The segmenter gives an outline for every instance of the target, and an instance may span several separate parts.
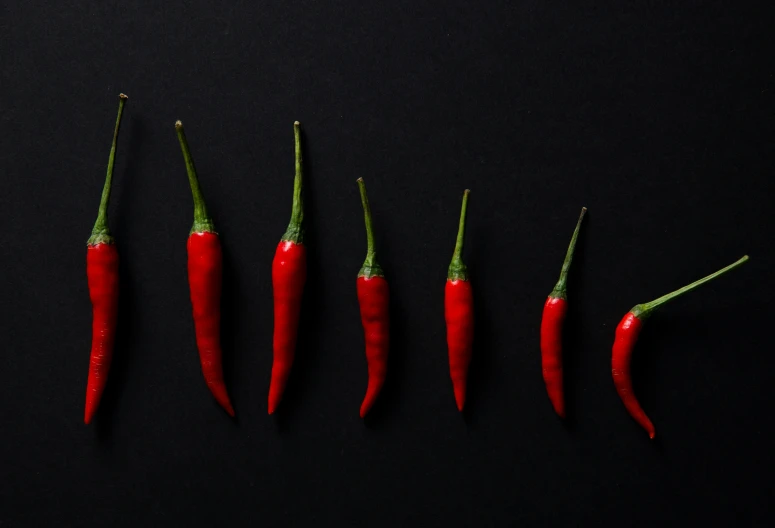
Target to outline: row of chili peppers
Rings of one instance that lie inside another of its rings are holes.
[[[220,341],[220,304],[222,280],[222,255],[219,237],[205,203],[182,123],[177,120],[175,127],[183,155],[194,202],[194,221],[187,240],[189,282],[196,339],[203,375],[215,400],[233,417],[234,411],[224,382]],[[127,97],[121,93],[106,177],[97,219],[87,244],[87,278],[93,310],[92,344],[86,394],[85,423],[89,424],[96,412],[108,378],[117,327],[119,284],[117,248],[107,226],[107,211],[120,124]],[[267,412],[274,413],[281,401],[293,364],[306,271],[300,123],[294,122],[295,170],[292,211],[290,222],[277,247],[272,266],[274,309],[273,360]],[[363,208],[367,239],[367,255],[356,279],[368,370],[368,385],[359,416],[364,417],[374,404],[386,379],[390,339],[389,288],[384,272],[377,261],[371,213],[363,179],[359,178],[358,183]],[[457,237],[445,287],[445,315],[450,374],[457,408],[462,411],[465,403],[468,370],[472,355],[474,328],[474,308],[471,281],[462,257],[469,190],[464,190]],[[657,307],[741,265],[749,258],[745,256],[734,263],[706,277],[648,303],[638,304],[626,314],[617,327],[612,352],[612,374],[615,387],[629,414],[654,438],[654,427],[633,393],[630,362],[634,347],[644,323]],[[586,208],[582,208],[557,283],[545,302],[540,331],[540,344],[543,375],[548,395],[556,413],[565,417],[562,358],[562,329],[567,310],[567,279]]]

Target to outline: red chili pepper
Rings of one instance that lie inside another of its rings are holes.
[[[361,419],[365,416],[376,400],[383,386],[386,377],[389,348],[389,288],[382,269],[376,259],[371,213],[363,179],[359,177],[357,181],[360,191],[364,214],[367,238],[367,256],[358,274],[356,283],[362,323],[364,329],[368,375],[368,384],[366,394],[360,409]]]
[[[295,173],[292,211],[290,223],[277,248],[272,266],[272,275],[274,306],[273,362],[268,401],[268,413],[273,414],[280,403],[288,380],[294,359],[303,290],[306,279],[306,248],[303,244],[303,214],[302,170],[300,124],[297,120],[294,124],[295,156]]]
[[[112,358],[117,324],[119,287],[119,259],[115,242],[109,231],[107,217],[107,210],[110,194],[117,143],[123,109],[127,99],[126,95],[120,93],[118,111],[109,158],[106,178],[103,189],[97,218],[90,237],[87,242],[87,279],[93,311],[92,343],[87,383],[84,419],[85,424],[89,424],[97,410],[106,385]]]
[[[472,289],[467,270],[461,259],[464,238],[467,204],[470,190],[465,189],[463,197],[456,244],[448,273],[445,289],[445,314],[450,371],[457,407],[462,412],[465,402],[468,370],[472,354],[474,323],[473,298]]]
[[[685,293],[694,289],[739,266],[748,260],[747,254],[734,263],[706,277],[648,303],[639,304],[634,307],[626,314],[617,327],[612,352],[612,373],[615,387],[628,412],[648,433],[650,438],[655,438],[655,431],[652,423],[641,407],[633,391],[630,369],[630,364],[633,350],[643,325],[655,309],[661,305]]]
[[[549,397],[556,413],[561,417],[565,418],[565,411],[563,389],[562,340],[562,328],[568,307],[566,283],[582,221],[587,210],[584,206],[581,212],[563,263],[560,278],[545,302],[541,324],[540,339],[540,344],[542,356],[542,366],[543,376]]]
[[[208,213],[198,180],[195,167],[181,121],[176,121],[175,126],[185,163],[194,203],[194,220],[187,243],[188,261],[188,274],[196,339],[203,376],[215,400],[233,417],[235,413],[229,398],[223,377],[222,360],[222,351],[220,343],[220,306],[222,283],[222,252],[219,237],[212,220]]]

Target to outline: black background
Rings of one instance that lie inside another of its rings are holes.
[[[594,2],[584,8],[546,1],[238,2],[228,6],[199,2],[4,2],[0,32],[1,167],[0,312],[4,359],[0,374],[0,525],[39,524],[141,526],[309,525],[336,521],[343,525],[648,524],[670,519],[748,524],[772,521],[772,437],[766,434],[772,413],[771,279],[773,216],[773,61],[770,52],[773,12],[738,2]],[[192,220],[191,198],[173,124],[184,120],[205,195],[224,245],[223,340],[227,381],[238,418],[232,421],[213,401],[200,374],[188,295],[185,242]],[[109,385],[95,424],[82,424],[91,319],[83,256],[100,197],[119,91],[128,93],[109,214],[121,257],[120,335]],[[293,167],[292,122],[299,119],[304,129],[309,265],[299,349],[290,385],[277,417],[266,415],[272,328],[271,260],[290,215]],[[356,177],[366,180],[375,219],[377,243],[392,293],[392,346],[388,384],[366,422],[357,417],[367,378],[354,280],[366,251]],[[475,288],[477,326],[467,408],[462,417],[456,410],[447,368],[442,286],[453,247],[462,190],[472,188],[465,255]],[[658,431],[653,443],[627,414],[611,384],[610,351],[615,326],[628,309],[719,269],[748,253],[746,266],[660,310],[649,322],[635,352],[635,389]],[[544,299],[555,283],[581,205],[589,207],[570,280],[566,333],[567,425],[554,416],[541,379],[538,330]]]

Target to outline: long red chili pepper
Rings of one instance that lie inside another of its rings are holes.
[[[268,401],[268,413],[273,414],[281,401],[294,359],[303,290],[306,279],[306,249],[304,245],[303,220],[302,164],[301,153],[300,125],[297,120],[294,125],[295,159],[295,171],[292,213],[288,227],[277,247],[272,266],[272,275],[274,306],[273,362]]]
[[[220,343],[220,306],[222,283],[222,252],[219,237],[212,220],[208,213],[198,180],[195,167],[181,121],[176,121],[175,126],[185,163],[194,203],[194,220],[187,243],[188,261],[188,274],[196,339],[203,376],[215,400],[233,417],[235,413],[229,398],[223,377],[222,360],[222,351]]]
[[[84,419],[85,424],[89,424],[97,410],[106,385],[112,358],[117,324],[119,287],[119,258],[114,239],[111,235],[108,227],[107,210],[110,194],[117,143],[123,109],[127,99],[126,95],[120,93],[118,111],[109,158],[106,178],[103,189],[97,218],[90,237],[87,242],[87,280],[93,310],[92,343],[87,383]]]
[[[368,372],[368,384],[366,394],[360,409],[360,417],[364,417],[377,399],[386,378],[389,349],[389,288],[382,269],[376,259],[371,213],[363,179],[359,177],[358,182],[364,213],[367,238],[367,256],[358,274],[356,283],[362,323],[364,331]]]
[[[636,305],[623,318],[617,327],[612,352],[612,374],[615,387],[628,412],[648,433],[650,438],[655,438],[655,430],[652,423],[641,407],[633,391],[630,369],[632,353],[642,328],[648,318],[657,307],[681,295],[694,289],[739,266],[748,260],[747,254],[734,263],[706,277],[650,302]]]
[[[582,221],[586,212],[585,206],[581,212],[565,257],[559,280],[545,302],[540,331],[540,341],[543,376],[548,394],[556,413],[561,417],[565,418],[565,410],[563,388],[562,339],[562,329],[568,306],[566,283]]]
[[[467,206],[470,190],[466,189],[463,195],[456,245],[448,271],[448,275],[445,287],[445,314],[450,371],[457,407],[462,412],[466,400],[467,375],[472,353],[474,325],[473,296],[466,265],[461,260],[464,238]]]

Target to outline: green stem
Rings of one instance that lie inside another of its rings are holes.
[[[183,155],[194,202],[194,221],[190,233],[201,232],[215,232],[214,224],[208,213],[206,205],[202,194],[195,167],[186,137],[182,122],[179,120],[174,124]]]
[[[294,186],[292,210],[291,218],[287,229],[281,240],[288,241],[298,244],[302,244],[304,236],[303,227],[304,210],[303,205],[302,172],[302,164],[300,123],[297,120],[294,124],[295,168]]]
[[[107,173],[103,189],[97,217],[90,237],[87,242],[88,245],[96,245],[102,243],[113,243],[114,239],[111,235],[108,227],[107,210],[110,196],[117,143],[123,110],[128,97],[123,93],[119,95],[119,106],[108,163]]]
[[[550,293],[550,297],[563,299],[567,299],[566,290],[567,278],[574,254],[575,248],[583,219],[587,210],[586,207],[582,207],[582,209],[572,236],[561,271],[560,277],[552,292]]]
[[[658,298],[650,302],[636,305],[630,312],[637,317],[645,320],[656,308],[669,301],[699,287],[700,286],[736,268],[746,262],[750,258],[746,255],[734,263],[705,277],[679,289]]]
[[[461,256],[463,248],[467,207],[470,190],[466,189],[463,195],[457,238],[453,256],[448,271],[448,280],[468,280],[468,275],[467,268],[461,259]]]
[[[376,253],[374,239],[371,213],[365,186],[365,184],[362,178],[358,178],[357,183],[359,187],[364,214],[367,239],[367,255],[363,265],[358,274],[358,277],[363,277],[367,278],[376,277],[383,277],[384,274],[376,259]]]

